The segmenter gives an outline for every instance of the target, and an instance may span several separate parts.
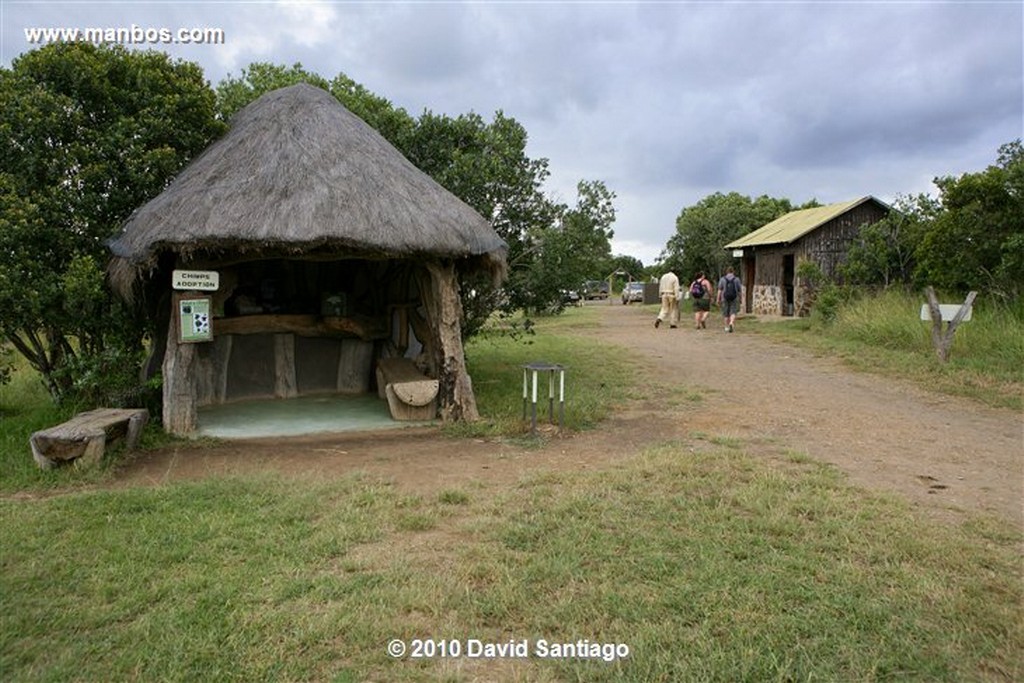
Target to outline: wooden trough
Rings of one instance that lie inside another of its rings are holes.
[[[57,461],[76,460],[76,464],[91,465],[99,463],[104,453],[107,442],[124,436],[127,449],[133,449],[137,444],[143,428],[148,420],[148,412],[144,409],[119,409],[101,408],[79,414],[60,425],[33,433],[29,439],[33,456],[40,468],[48,469],[56,465]]]
[[[423,374],[409,358],[384,358],[379,361],[376,371],[378,395],[387,399],[392,418],[401,421],[419,421],[435,419],[437,412],[437,399],[439,384],[438,379],[432,379]]]

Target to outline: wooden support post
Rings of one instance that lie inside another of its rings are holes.
[[[933,287],[929,286],[924,290],[928,300],[928,307],[932,324],[931,334],[932,342],[940,361],[947,362],[956,329],[969,313],[977,295],[977,291],[971,291],[955,315],[948,322],[945,331],[943,331],[943,318],[942,311]]]
[[[274,345],[275,379],[274,397],[284,399],[293,398],[298,395],[295,363],[294,336],[289,333],[282,333],[273,335]]]
[[[464,421],[476,421],[479,416],[471,381],[465,366],[465,359],[461,336],[461,326],[462,310],[455,267],[451,261],[437,262],[427,261],[425,277],[420,278],[421,294],[431,326],[432,340],[430,347],[438,368],[438,378],[440,385],[438,398],[440,418],[445,422]]]
[[[196,345],[179,341],[181,323],[178,311],[179,303],[184,294],[176,291],[171,298],[171,317],[163,366],[163,424],[166,432],[177,435],[186,435],[195,431],[197,424],[197,398],[194,377],[196,366]]]

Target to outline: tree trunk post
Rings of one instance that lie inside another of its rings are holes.
[[[194,381],[196,353],[195,344],[180,342],[181,323],[178,311],[182,293],[176,291],[171,298],[171,315],[163,367],[163,407],[162,414],[164,431],[176,435],[186,435],[195,431],[197,425],[196,386]]]
[[[971,291],[943,332],[943,322],[941,308],[933,287],[929,286],[925,290],[932,324],[931,335],[933,345],[941,362],[947,362],[956,329],[970,310],[977,295],[977,291]]]
[[[434,338],[433,351],[437,364],[439,385],[438,394],[439,411],[441,419],[446,422],[459,421],[476,421],[479,417],[471,381],[465,366],[465,357],[461,334],[462,310],[454,264],[450,261],[425,263],[428,276],[421,279],[421,294],[432,328],[431,333]]]

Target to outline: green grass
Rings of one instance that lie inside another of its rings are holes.
[[[68,411],[54,406],[38,375],[30,369],[24,359],[19,356],[15,361],[15,368],[9,384],[0,385],[0,490],[11,490],[68,485],[87,475],[69,472],[54,473],[41,471],[36,465],[29,446],[29,438],[33,432],[58,424],[70,416]]]
[[[0,501],[4,549],[0,562],[0,676],[5,680],[386,680],[390,681],[551,680],[623,681],[910,680],[931,681],[1018,680],[1023,676],[1018,534],[992,519],[980,519],[964,529],[941,527],[917,517],[905,504],[849,488],[833,469],[811,463],[767,463],[731,449],[692,453],[684,443],[668,443],[601,472],[541,472],[509,488],[473,497],[449,490],[437,496],[407,496],[382,481],[359,475],[322,483],[262,477],[224,478],[134,490],[81,492],[33,501]],[[391,659],[384,647],[392,638],[521,641],[623,643],[630,657],[610,662],[578,659]]]
[[[725,434],[694,432],[684,441],[666,443],[596,471],[536,471],[510,487],[479,480],[416,495],[364,473],[326,480],[249,475],[126,490],[76,484],[75,470],[39,473],[27,452],[27,439],[0,460],[5,487],[38,491],[0,499],[0,680],[449,681],[1011,681],[1024,679],[1020,531],[990,516],[972,516],[960,526],[932,522],[899,500],[850,487],[836,470],[790,449],[773,459],[748,455],[744,441]],[[543,320],[528,344],[492,334],[473,341],[468,354],[486,431],[521,434],[520,363],[542,359],[567,364],[573,428],[589,428],[616,403],[637,396],[639,378],[611,347],[561,335],[574,317]],[[621,643],[631,650],[625,659],[392,659],[385,646],[396,637],[408,645],[417,638],[493,641],[566,642]],[[45,395],[24,404],[3,394],[4,435],[46,415]],[[675,393],[680,406],[700,399],[691,387]],[[585,307],[570,312],[582,324],[593,323]],[[16,460],[26,460],[30,474],[19,475]]]
[[[936,356],[930,337],[931,323],[920,321],[920,308],[923,298],[889,291],[879,296],[861,298],[840,308],[837,319],[830,326],[808,319],[757,325],[748,328],[839,357],[853,368],[912,381],[930,389],[953,395],[969,397],[991,406],[1021,410],[1024,406],[1024,311],[1018,303],[1016,308],[984,301],[974,307],[973,320],[961,324],[956,330],[949,362],[941,363]]]
[[[636,393],[635,366],[620,347],[596,340],[570,335],[572,330],[597,324],[598,317],[592,306],[566,309],[563,315],[538,318],[534,327],[536,334],[523,336],[513,341],[503,329],[490,328],[467,343],[467,361],[480,413],[484,419],[480,424],[454,426],[449,429],[452,434],[475,435],[519,435],[530,427],[522,419],[522,365],[539,360],[566,366],[566,391],[565,426],[573,430],[590,429],[600,423],[616,406]],[[538,401],[538,420],[548,418],[547,381],[543,379],[539,386],[546,400]]]

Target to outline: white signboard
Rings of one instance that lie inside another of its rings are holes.
[[[742,249],[734,249],[732,253],[732,257],[738,258],[743,257],[744,253]]]
[[[961,304],[941,304],[939,305],[942,322],[947,322],[952,321],[961,308]],[[920,316],[923,321],[931,321],[930,309],[928,304],[922,304]],[[972,317],[973,307],[969,307],[962,321],[969,321]]]
[[[200,271],[174,270],[172,274],[172,287],[177,290],[194,291],[216,291],[219,286],[219,273],[215,271]]]

